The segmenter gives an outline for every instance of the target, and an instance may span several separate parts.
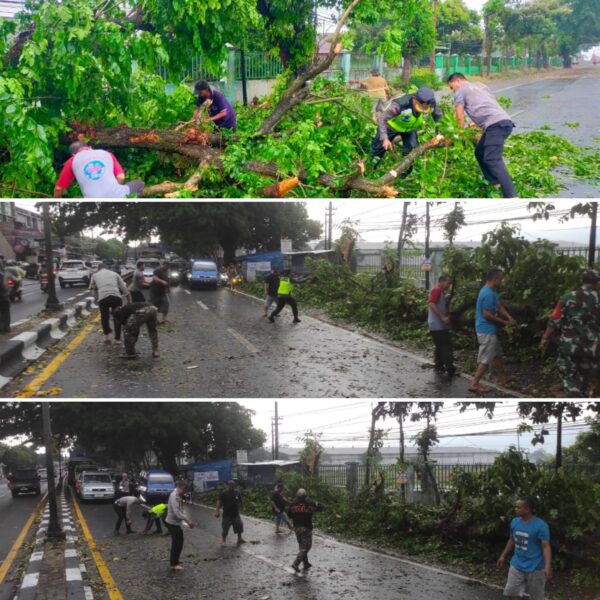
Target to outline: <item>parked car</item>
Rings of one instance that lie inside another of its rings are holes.
[[[90,500],[115,500],[115,487],[110,472],[104,471],[82,471],[80,479],[76,485],[76,492],[82,502]]]
[[[148,470],[140,473],[136,490],[142,501],[152,504],[155,504],[166,500],[175,487],[175,482],[173,476],[166,471],[160,470]]]
[[[40,478],[40,480],[44,481],[47,480],[47,469],[45,468],[38,468],[37,471],[37,473]]]
[[[195,288],[208,287],[212,289],[216,289],[220,281],[220,276],[217,265],[214,260],[207,258],[198,258],[192,260],[190,264],[190,271],[187,275],[187,281],[190,288]]]
[[[75,470],[78,466],[82,467],[86,470],[92,471],[93,470],[97,470],[97,466],[96,462],[92,459],[88,457],[82,456],[75,456],[77,457],[72,457],[68,460],[67,464],[68,482],[71,486],[75,487]]]
[[[154,271],[160,267],[160,261],[156,260],[144,260],[144,279],[148,285],[152,280]]]
[[[62,263],[58,271],[57,275],[60,287],[64,288],[68,285],[72,286],[76,284],[82,284],[88,287],[93,273],[91,266],[91,264],[81,260],[67,260]]]
[[[33,493],[39,496],[41,493],[41,489],[40,478],[36,469],[34,468],[30,468],[28,469],[15,469],[8,477],[8,486],[13,497],[17,497],[19,494],[26,493]]]

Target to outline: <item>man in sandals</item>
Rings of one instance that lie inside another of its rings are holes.
[[[480,290],[476,306],[476,332],[479,345],[478,362],[476,373],[469,388],[470,393],[481,394],[489,393],[491,389],[481,385],[480,381],[491,366],[498,372],[501,384],[505,385],[515,380],[515,377],[508,375],[505,370],[502,358],[502,351],[497,335],[498,325],[514,325],[515,321],[500,303],[497,292],[501,285],[503,277],[503,272],[497,269],[492,269],[488,272],[486,284]]]
[[[142,302],[134,302],[123,306],[116,308],[114,312],[114,318],[122,324],[124,331],[124,339],[125,353],[122,358],[133,359],[138,357],[135,348],[136,343],[138,339],[141,328],[145,323],[152,346],[152,357],[159,358],[158,345],[157,320],[158,309],[150,303]]]

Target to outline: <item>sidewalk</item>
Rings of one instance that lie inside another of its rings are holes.
[[[13,600],[93,600],[94,596],[91,588],[87,581],[87,576],[85,566],[81,561],[76,544],[75,529],[71,509],[65,497],[63,488],[58,498],[59,522],[66,538],[54,544],[46,542],[45,537],[49,522],[49,507],[46,502],[42,520],[35,535],[33,549],[25,570],[18,592]]]

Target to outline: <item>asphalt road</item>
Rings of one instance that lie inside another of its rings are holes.
[[[560,135],[579,146],[589,146],[597,148],[600,135],[600,124],[597,106],[591,99],[600,98],[600,66],[596,68],[589,67],[576,67],[567,72],[563,71],[554,72],[555,78],[534,79],[530,78],[491,81],[488,85],[497,97],[503,96],[511,99],[511,105],[508,111],[516,125],[514,133],[525,133],[538,130],[545,126],[552,128],[546,132]],[[557,192],[558,197],[572,198],[595,197],[600,196],[600,188],[560,174],[560,179],[567,188]],[[579,127],[569,127],[565,123],[578,123]]]
[[[262,317],[262,305],[253,299],[221,289],[214,291],[193,291],[176,287],[172,292],[170,318],[174,322],[159,327],[160,359],[153,359],[145,331],[138,342],[137,349],[141,356],[136,362],[121,359],[122,347],[102,345],[99,324],[83,340],[43,385],[42,391],[52,388],[61,397],[125,397],[129,398],[198,397],[387,397],[468,397],[468,380],[459,376],[449,382],[422,365],[424,361],[388,345],[303,315],[300,306],[302,323],[292,324],[291,312],[286,308],[273,325]],[[6,397],[16,394],[37,373],[32,373],[19,378],[1,391]],[[51,357],[42,357],[38,363],[38,373]]]
[[[125,600],[145,600],[158,597],[176,597],[180,600],[278,600],[363,600],[376,597],[381,600],[501,600],[501,590],[445,572],[353,546],[316,534],[310,557],[313,568],[306,573],[296,574],[290,566],[297,552],[295,534],[276,535],[270,523],[243,516],[247,544],[237,547],[232,532],[226,546],[220,546],[220,521],[213,516],[213,510],[196,506],[187,506],[186,511],[197,526],[193,529],[184,528],[184,546],[181,561],[186,570],[176,574],[170,573],[168,559],[171,538],[167,535],[140,535],[144,524],[139,508],[134,517],[134,534],[117,536],[113,534],[115,515],[111,504],[84,504],[82,511],[114,579]]]
[[[22,301],[17,301],[11,304],[11,325],[15,325],[31,317],[36,315],[45,308],[45,304],[47,300],[47,294],[42,292],[38,280],[25,279],[23,285],[23,297]],[[69,299],[73,299],[79,296],[78,300],[82,300],[87,296],[91,295],[90,291],[84,285],[78,285],[61,289],[57,283],[56,290],[59,301],[63,302]]]
[[[24,494],[13,498],[8,488],[6,480],[0,480],[0,565],[1,567],[25,524],[47,489],[47,484],[42,481],[42,496],[36,496],[32,494]],[[0,600],[7,600],[12,599],[14,591],[14,582],[10,581],[15,568],[16,560],[4,581],[0,585]]]

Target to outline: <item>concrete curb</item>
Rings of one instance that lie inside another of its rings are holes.
[[[93,593],[91,587],[84,582],[84,575],[87,579],[85,566],[81,561],[75,543],[76,539],[74,534],[75,530],[71,509],[65,497],[64,484],[61,493],[58,499],[61,525],[66,537],[64,554],[65,566],[64,572],[66,584],[66,593],[65,600],[93,600]],[[42,520],[35,535],[35,544],[18,592],[13,600],[35,600],[38,592],[38,587],[44,552],[45,537],[49,521],[49,507],[46,502]]]
[[[0,342],[0,390],[4,387],[14,378],[45,353],[48,348],[67,335],[68,330],[77,324],[77,319],[90,317],[92,312],[98,308],[93,297],[87,297],[84,301],[78,302],[56,317],[47,319],[30,330],[22,333],[5,342]]]

